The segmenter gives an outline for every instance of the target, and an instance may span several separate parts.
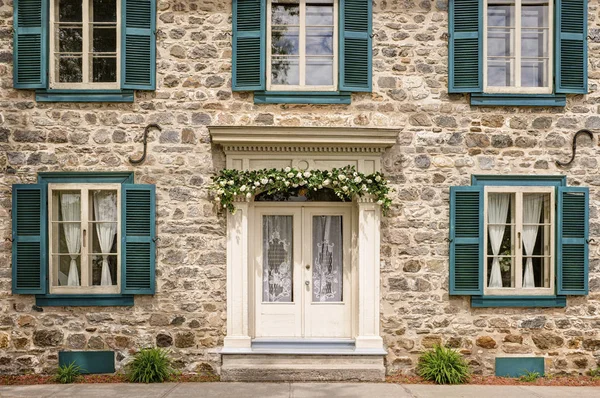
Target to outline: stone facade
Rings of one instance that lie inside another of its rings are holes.
[[[574,165],[559,170],[553,161],[569,159],[572,134],[579,128],[600,129],[600,71],[600,10],[597,2],[589,2],[589,95],[568,96],[566,108],[470,107],[467,96],[447,94],[447,2],[443,0],[374,0],[373,93],[353,94],[351,106],[253,105],[252,93],[231,93],[231,2],[224,0],[158,0],[157,91],[137,92],[134,104],[35,103],[33,91],[12,89],[12,1],[0,1],[0,373],[45,372],[56,366],[58,349],[116,349],[119,367],[136,348],[153,345],[169,348],[183,371],[206,371],[208,364],[218,371],[218,350],[226,333],[225,216],[213,206],[206,188],[212,174],[225,166],[223,151],[210,143],[207,125],[262,125],[287,126],[388,127],[401,129],[396,145],[383,156],[384,170],[396,189],[392,211],[382,222],[381,314],[382,335],[388,347],[387,371],[413,371],[419,352],[440,342],[462,350],[477,373],[492,374],[495,355],[519,353],[545,355],[549,372],[581,372],[600,363],[600,249],[597,242],[590,246],[590,295],[583,297],[569,297],[566,309],[471,308],[467,297],[448,297],[448,246],[449,186],[470,184],[471,174],[566,174],[569,185],[591,187],[590,237],[600,237],[598,145],[582,137]],[[11,295],[11,228],[11,183],[34,183],[38,171],[113,171],[134,170],[136,182],[157,184],[157,295],[136,297],[134,307],[36,307],[34,296]],[[148,161],[134,168],[128,161],[129,156],[140,156],[142,131],[148,123],[159,123],[164,131],[150,133]]]

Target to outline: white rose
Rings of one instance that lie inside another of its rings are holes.
[[[255,181],[254,184],[256,187],[260,186],[261,185],[259,181]]]
[[[322,189],[323,187],[323,185],[318,185],[318,189]],[[315,191],[317,190],[316,188]]]
[[[247,190],[247,186],[246,185],[242,185],[240,188],[240,191],[243,192]]]
[[[370,184],[373,182],[371,179],[367,179],[367,183]]]
[[[354,176],[356,177],[358,174],[357,172],[354,172],[353,175]]]
[[[362,189],[363,191],[367,191],[367,189],[368,189],[366,185],[362,185]]]
[[[377,203],[378,205],[382,205],[383,203],[383,201],[382,200],[378,200]]]
[[[342,190],[346,192],[347,190],[348,192],[348,187],[347,186],[343,186],[342,189]]]
[[[333,185],[336,186],[338,185],[338,181],[333,181]]]
[[[217,197],[214,198],[215,202],[220,202],[221,198],[217,196]]]
[[[293,184],[292,186],[293,188],[297,188],[298,186],[298,184]]]
[[[328,179],[325,179],[323,182],[323,186],[327,186],[332,182]]]
[[[300,182],[301,187],[302,186],[307,184],[307,182],[303,180],[303,181]]]
[[[375,177],[375,181],[380,182],[381,181],[381,177],[379,175]]]
[[[224,194],[224,190],[223,189],[219,189],[217,192],[218,195],[220,195]]]
[[[309,178],[311,175],[311,173],[307,171],[305,172],[303,173],[305,174],[303,174],[305,178]]]
[[[358,177],[355,177],[354,182],[357,183],[361,183],[362,181],[361,177],[360,176],[356,176]]]
[[[338,174],[338,178],[340,181],[344,181],[346,178],[346,176],[342,174],[340,174],[339,176]]]
[[[289,181],[285,181],[285,185],[286,187],[290,185],[290,182]]]
[[[287,167],[283,170],[287,173],[289,173],[291,170],[291,168],[289,167]]]
[[[252,195],[249,191],[246,195],[246,198],[251,198]]]
[[[294,173],[291,173],[291,172],[287,174],[288,179],[289,178],[293,178],[294,177]]]
[[[297,178],[301,178],[302,177],[302,173],[298,172],[296,176]]]
[[[230,180],[226,183],[231,186],[234,184],[234,181],[232,180]]]
[[[261,180],[261,184],[265,185],[270,181],[266,178],[262,179]]]
[[[227,185],[226,184],[226,181],[220,181],[220,185],[223,186]]]

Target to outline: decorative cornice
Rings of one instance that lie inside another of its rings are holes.
[[[399,129],[368,128],[309,127],[278,127],[210,126],[209,131],[213,143],[221,145],[226,153],[237,152],[276,152],[331,153],[381,153],[395,144]]]

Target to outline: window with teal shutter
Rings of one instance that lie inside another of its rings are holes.
[[[154,90],[156,86],[156,0],[15,0],[14,15],[14,88],[36,89],[36,100],[42,102],[134,102],[133,90]]]
[[[14,41],[13,45],[14,49],[14,55],[13,59],[14,65],[14,88],[27,89],[45,88],[47,84],[47,58],[48,10],[48,0],[13,0],[14,12]]]
[[[449,35],[448,40],[449,52],[448,93],[469,93],[471,105],[490,106],[566,106],[566,94],[587,94],[587,0],[518,0],[507,2],[500,0],[449,0]]]
[[[335,104],[350,104],[352,92],[371,92],[372,85],[372,2],[368,0],[323,0],[316,2],[305,0],[233,0],[233,40],[232,87],[234,91],[254,91],[254,103]]]
[[[155,216],[155,185],[133,184],[133,173],[126,172],[104,173],[90,173],[86,172],[60,173],[39,173],[37,185],[13,185],[13,250],[12,265],[14,294],[35,294],[37,306],[100,306],[133,305],[133,294],[155,294],[155,243],[156,239]],[[74,265],[78,271],[71,280]],[[76,241],[84,243],[75,246]]]
[[[558,210],[557,264],[558,270],[557,274],[558,294],[571,295],[588,295],[588,277],[589,257],[588,250],[589,212],[589,189],[584,187],[559,187],[557,204]]]

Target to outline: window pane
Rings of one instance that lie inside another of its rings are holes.
[[[313,86],[329,86],[333,85],[333,57],[312,57],[306,59],[306,85]]]
[[[523,288],[546,287],[550,287],[550,281],[549,269],[550,259],[550,211],[550,194],[526,193],[523,196],[523,234],[522,238],[523,248]]]
[[[263,217],[263,251],[262,255],[263,259],[263,293],[262,297],[264,302],[293,302],[293,216],[274,216],[268,215]]]
[[[488,1],[488,11],[487,9],[488,25],[490,27],[515,27],[515,0],[505,0],[500,1],[494,0],[492,1]]]
[[[515,47],[515,7],[514,0],[506,1],[491,1],[488,3],[487,16],[488,20],[487,43],[487,60],[488,64],[487,73],[487,82],[488,86],[514,86],[514,65]]]
[[[299,60],[296,58],[273,58],[272,63],[272,84],[281,85],[299,85]]]
[[[488,226],[487,259],[487,269],[488,287],[493,288],[514,287],[514,258],[515,254],[514,247],[514,208],[515,198],[513,194],[505,193],[488,193],[487,213]]]
[[[79,255],[52,255],[52,262],[54,270],[53,286],[81,286],[81,259]]]
[[[82,22],[82,0],[58,0],[58,22]]]
[[[280,0],[272,3],[271,22],[272,25],[299,25],[300,8],[297,0]]]
[[[544,59],[545,60],[523,60],[521,68],[521,85],[524,87],[544,87],[548,86],[548,76],[547,72],[548,68],[548,60]]]
[[[117,78],[117,61],[116,57],[94,57],[92,61],[92,77],[93,82],[116,82]]]
[[[549,6],[547,0],[522,0],[522,11],[521,19],[522,27],[525,28],[549,27]]]
[[[92,267],[91,278],[92,278],[91,285],[94,286],[116,286],[118,281],[117,276],[117,255],[111,255],[105,256],[99,255],[90,255],[90,263]]]
[[[93,13],[93,22],[116,22],[117,19],[116,0],[91,0]]]
[[[277,28],[273,28],[271,37],[272,41],[271,50],[273,55],[299,55],[299,28],[294,27],[290,28],[282,27]]]
[[[549,85],[549,63],[547,59],[539,59],[549,56],[549,7],[547,1],[541,0],[524,0],[522,6],[522,14],[521,21],[522,25],[521,44],[521,52],[523,58],[521,68],[521,85],[525,87],[545,87]]]
[[[306,25],[334,25],[334,20],[333,5],[331,2],[323,1],[325,2],[312,1],[309,3],[307,3],[306,10]],[[324,4],[317,4],[322,3]]]
[[[59,54],[57,63],[58,65],[58,81],[62,83],[75,83],[82,82],[82,60],[81,56],[60,56]]]
[[[498,86],[502,87],[513,86],[515,85],[514,68],[514,60],[512,59],[502,60],[504,59],[488,59],[488,78],[487,80],[488,86]]]
[[[90,241],[91,253],[96,255],[91,255],[90,258],[92,285],[98,285],[105,286],[116,285],[117,281],[116,276],[116,269],[117,265],[116,256],[108,255],[111,253],[117,254],[118,237],[117,190],[94,190],[89,192],[90,226]]]
[[[333,55],[333,29],[329,28],[307,28],[306,35],[306,55]]]
[[[313,216],[312,243],[313,261],[312,282],[313,287],[312,302],[339,302],[343,300],[343,246],[342,223],[342,216]]]
[[[116,52],[117,44],[117,31],[116,27],[112,26],[107,27],[105,26],[95,26],[92,30],[93,43],[92,48],[92,52]]]
[[[83,46],[82,27],[60,27],[58,30],[58,48],[60,52],[79,53],[83,52]]]

